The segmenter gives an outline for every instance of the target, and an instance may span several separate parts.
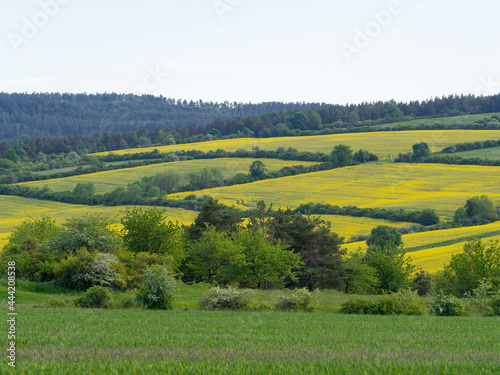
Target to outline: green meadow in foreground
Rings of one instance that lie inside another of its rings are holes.
[[[346,315],[320,312],[314,313],[207,311],[194,310],[188,306],[186,310],[162,311],[150,311],[139,309],[99,309],[49,308],[31,292],[22,292],[22,299],[27,302],[18,306],[17,366],[13,371],[4,366],[0,366],[0,374],[180,374],[252,374],[256,373],[287,374],[498,374],[500,370],[500,318],[464,317]],[[2,303],[2,311],[6,311],[7,305]],[[339,296],[331,295],[332,300],[337,300]],[[184,295],[189,300],[195,296]]]

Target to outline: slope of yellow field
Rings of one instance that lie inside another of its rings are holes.
[[[424,130],[422,131],[402,131],[358,133],[312,136],[264,138],[241,138],[165,146],[121,150],[112,152],[118,154],[149,152],[155,149],[165,153],[180,150],[196,150],[207,151],[221,149],[228,151],[234,151],[241,148],[249,150],[256,146],[262,149],[275,149],[279,147],[295,147],[300,151],[305,151],[329,153],[336,144],[346,144],[354,150],[364,149],[374,153],[383,159],[387,159],[389,154],[396,155],[412,151],[412,145],[421,142],[427,142],[433,152],[439,151],[448,146],[466,141],[471,142],[492,139],[496,140],[500,139],[500,130]],[[94,155],[105,155],[109,152],[92,154]]]
[[[260,199],[268,203],[273,203],[274,207],[296,207],[300,204],[309,202],[326,203],[342,206],[401,208],[419,210],[425,208],[433,208],[442,216],[450,218],[458,207],[465,205],[467,198],[480,194],[485,194],[500,204],[500,191],[498,187],[498,179],[500,175],[500,167],[470,166],[435,164],[411,164],[378,162],[320,172],[282,178],[274,180],[260,181],[249,184],[203,190],[194,193],[198,195],[210,195],[228,205],[235,204],[239,208],[254,207]],[[185,196],[192,193],[171,194],[172,198]]]
[[[319,216],[324,220],[332,223],[331,230],[337,233],[344,238],[344,241],[349,240],[352,236],[361,234],[366,235],[370,234],[371,230],[379,225],[387,225],[397,227],[411,225],[414,223],[398,222],[394,222],[386,220],[368,218],[364,217],[357,217],[337,215],[312,215],[315,216]]]
[[[86,214],[101,214],[102,216],[110,218],[117,222],[125,210],[125,207],[121,206],[114,207],[77,205],[46,201],[27,198],[0,195],[0,241],[5,241],[9,233],[22,223],[23,220],[29,217],[38,217],[43,214],[52,217],[58,224],[62,224],[69,218]],[[186,210],[179,208],[166,208],[168,217],[172,221],[179,221],[179,223],[188,224],[192,222],[196,216],[195,212]]]
[[[416,266],[428,272],[435,272],[440,269],[451,260],[451,255],[461,252],[468,239],[449,245],[431,247],[435,244],[460,238],[475,236],[479,236],[486,233],[500,230],[500,222],[489,223],[491,224],[470,227],[458,228],[418,233],[403,235],[403,241],[405,249],[411,249],[411,247],[429,246],[429,248],[416,251],[412,251],[407,254]],[[360,249],[366,252],[366,242],[355,242],[342,246],[350,252]],[[500,240],[500,235],[484,238],[484,242],[488,243],[495,240]]]
[[[137,181],[146,176],[150,176],[162,172],[167,172],[172,171],[182,175],[199,171],[205,168],[220,168],[224,178],[232,177],[239,173],[248,173],[250,166],[256,159],[244,158],[222,158],[220,159],[213,159],[195,160],[156,164],[152,165],[132,168],[107,171],[70,177],[21,183],[18,185],[23,185],[31,187],[42,187],[47,186],[54,191],[63,191],[72,190],[78,183],[85,182],[94,182],[96,189],[96,193],[100,194],[108,192],[120,186],[125,186],[129,183]],[[311,165],[316,163],[312,162],[288,161],[273,159],[262,159],[268,171],[276,171],[288,166],[299,165]]]

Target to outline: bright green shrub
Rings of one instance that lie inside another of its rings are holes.
[[[461,300],[457,298],[452,295],[445,295],[442,293],[433,298],[433,299],[430,303],[430,309],[433,314],[440,316],[459,316],[463,314],[463,306]]]
[[[204,294],[199,301],[199,306],[203,309],[211,310],[218,309],[227,309],[236,310],[245,308],[249,305],[252,292],[251,290],[238,290],[229,287],[225,288],[215,287]]]
[[[302,310],[305,311],[312,311],[316,309],[317,305],[317,300],[320,293],[318,289],[313,292],[306,289],[307,288],[303,288],[295,291],[292,295],[288,297],[283,295],[279,297],[278,301],[275,306],[275,309],[279,310],[290,311]]]
[[[97,286],[97,285],[90,288],[83,294],[75,300],[74,304],[79,307],[88,308],[102,308],[109,307],[111,300],[111,295],[109,289],[101,286]]]
[[[172,309],[177,290],[177,283],[173,276],[165,266],[158,265],[154,265],[146,270],[144,283],[139,290],[136,297],[138,302],[147,309]]]
[[[359,296],[355,296],[341,304],[340,312],[344,314],[372,314],[376,307],[376,303],[372,300],[365,297]]]

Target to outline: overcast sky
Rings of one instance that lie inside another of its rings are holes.
[[[0,92],[104,92],[161,94],[167,97],[197,100],[258,102],[265,101],[297,101],[338,103],[342,104],[391,99],[407,101],[451,94],[494,94],[500,92],[500,28],[498,24],[500,1],[495,0],[157,0],[0,0]]]

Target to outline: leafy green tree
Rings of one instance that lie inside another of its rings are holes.
[[[439,223],[440,219],[435,210],[436,209],[423,209],[418,215],[417,219],[416,217],[416,222],[423,225],[430,226],[428,225],[433,225]]]
[[[406,253],[402,250],[394,246],[390,251],[378,248],[371,251],[367,252],[365,260],[366,264],[376,270],[379,281],[379,290],[396,292],[403,289],[410,288],[412,285],[412,274],[416,271],[416,267],[411,263],[411,259],[406,257]]]
[[[121,247],[121,239],[117,231],[110,229],[111,221],[99,215],[94,215],[88,214],[78,218],[74,217],[70,219],[63,225],[64,229],[59,235],[51,239],[48,243],[50,250],[61,254],[74,253],[81,248],[85,248],[91,251],[95,251],[103,253],[114,253]]]
[[[430,149],[427,143],[425,142],[422,142],[415,144],[412,146],[413,150],[413,154],[412,161],[418,161],[430,155],[431,153]]]
[[[295,283],[290,281],[289,286],[307,287],[310,291],[319,288],[337,288],[341,286],[343,278],[343,263],[342,256],[345,252],[340,248],[343,238],[331,231],[331,224],[318,217],[306,216],[292,213],[290,209],[284,210],[279,209],[269,222],[270,232],[274,238],[288,244],[295,253],[299,255],[304,265],[296,270],[299,280]]]
[[[443,276],[450,281],[446,284],[452,289],[444,292],[451,292],[458,297],[462,297],[466,292],[470,292],[479,286],[482,280],[486,279],[496,284],[500,284],[500,241],[490,242],[490,246],[486,246],[480,238],[472,238],[464,245],[463,252],[453,255],[449,264],[445,266]]]
[[[359,250],[345,259],[345,275],[344,280],[345,284],[344,289],[345,293],[350,294],[368,294],[376,291],[380,283],[377,274],[377,270],[373,267],[369,266],[365,261],[364,256]]]
[[[73,190],[73,195],[78,199],[87,199],[91,197],[95,194],[95,186],[93,182],[90,182],[86,183],[78,183]]]
[[[181,262],[186,256],[182,236],[183,232],[181,227],[176,223],[167,220],[166,209],[160,208],[143,209],[136,207],[131,208],[127,207],[125,214],[121,220],[123,227],[122,231],[124,232],[123,238],[125,247],[130,251],[136,253],[142,252],[161,255],[171,257],[175,269],[179,266]]]
[[[19,162],[21,159],[17,154],[14,149],[10,149],[4,154],[3,158],[10,160],[15,163]]]
[[[403,113],[399,107],[393,102],[387,106],[386,113],[386,120],[391,122],[395,121],[399,121],[404,118],[403,117]]]
[[[245,256],[241,245],[236,243],[225,233],[219,232],[212,227],[203,232],[200,239],[192,244],[189,250],[188,266],[192,271],[197,280],[218,285],[225,285],[237,279],[240,269],[246,265]]]
[[[349,166],[353,164],[354,160],[354,156],[352,151],[349,146],[341,144],[336,146],[335,146],[331,154],[330,159],[334,167],[340,167]]]
[[[366,242],[369,250],[378,249],[384,250],[388,250],[392,248],[401,246],[403,243],[401,235],[396,228],[384,225],[380,225],[372,229],[370,234]]]
[[[299,267],[301,263],[299,255],[287,250],[288,246],[280,243],[272,244],[267,238],[265,233],[262,229],[248,230],[239,229],[233,236],[233,240],[236,245],[241,248],[245,258],[245,263],[243,263],[238,273],[240,276],[239,281],[243,284],[252,287],[260,288],[264,286],[281,286],[286,277],[295,282],[296,276],[293,270]]]
[[[252,177],[260,179],[260,178],[264,177],[266,170],[267,170],[264,163],[259,160],[255,160],[250,166],[249,170],[250,174]]]
[[[194,222],[187,230],[190,237],[195,240],[200,238],[203,232],[209,228],[213,228],[218,231],[223,232],[235,232],[239,227],[243,220],[234,208],[229,209],[229,211],[225,211],[223,206],[215,199],[209,196],[208,196],[204,203],[203,203],[199,213]]]
[[[466,215],[474,221],[490,220],[490,221],[498,219],[497,211],[495,205],[492,200],[485,195],[476,196],[467,200],[464,208],[465,208]]]

